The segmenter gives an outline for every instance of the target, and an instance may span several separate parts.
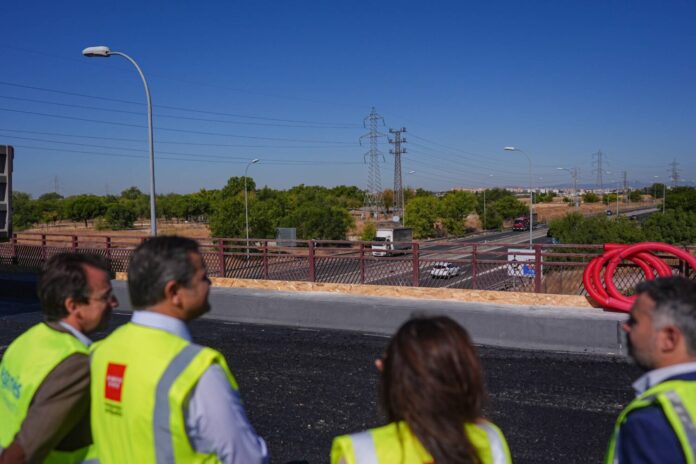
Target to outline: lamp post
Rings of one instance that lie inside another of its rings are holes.
[[[662,214],[666,213],[665,212],[666,194],[666,182],[663,182],[663,189],[662,208]],[[653,176],[654,179],[657,179],[661,176],[655,176],[657,175]]]
[[[484,188],[483,191],[483,228],[484,234],[486,231],[486,188]],[[494,176],[493,174],[489,174],[488,176],[489,178]]]
[[[577,168],[572,168],[572,169],[561,167],[559,167],[556,169],[566,171],[570,173],[573,179],[574,184],[573,185],[573,193],[575,209],[576,208],[580,207],[579,206],[577,191]]]
[[[402,197],[403,202],[402,207],[402,221],[404,228],[406,225],[406,216],[405,201],[405,197]],[[413,170],[410,170],[406,173],[409,175],[415,174],[417,172]],[[402,190],[402,196],[403,194],[403,188]]]
[[[85,48],[81,53],[86,57],[102,57],[107,58],[113,55],[122,56],[133,64],[138,72],[142,80],[144,85],[147,103],[148,127],[149,147],[150,169],[150,206],[151,234],[153,237],[157,235],[156,208],[154,153],[154,145],[152,119],[152,108],[150,91],[145,77],[141,69],[134,59],[124,53],[110,50],[110,48],[105,46],[96,46]]]
[[[246,166],[244,173],[244,186],[245,208],[245,215],[246,237],[247,259],[249,258],[249,230],[248,207],[247,181],[247,173],[250,166],[259,162],[259,159],[255,158],[249,162]]]
[[[516,147],[512,146],[508,146],[504,147],[504,151],[516,151],[521,153],[527,158],[529,167],[529,192],[530,196],[529,213],[529,246],[531,250],[533,243],[532,231],[533,233],[533,202],[532,179],[532,169],[531,158],[522,150]]]

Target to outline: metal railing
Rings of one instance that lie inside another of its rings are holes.
[[[581,274],[588,262],[603,251],[603,245],[536,244],[530,249],[507,243],[465,243],[450,241],[393,244],[401,249],[388,251],[386,256],[374,256],[371,245],[384,245],[384,242],[325,241],[309,240],[274,240],[213,238],[198,240],[210,276],[234,278],[355,284],[491,290],[585,295]],[[148,236],[120,236],[18,233],[8,242],[0,244],[0,264],[36,271],[54,254],[65,251],[96,253],[108,258],[113,272],[126,271],[133,249]],[[623,263],[613,277],[616,287],[629,294],[637,283],[645,279],[641,269],[630,263]],[[671,259],[668,263],[679,273],[695,278],[694,273],[679,260]],[[434,270],[436,265],[450,263],[446,272]],[[696,246],[684,248],[696,255]]]

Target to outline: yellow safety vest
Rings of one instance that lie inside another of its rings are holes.
[[[115,331],[106,339],[93,345],[91,360],[91,414],[93,438],[101,463],[215,463],[220,462],[214,454],[202,454],[193,449],[185,430],[184,407],[186,399],[205,371],[213,364],[218,364],[225,372],[232,387],[236,390],[237,384],[222,355],[215,350],[194,344],[165,331],[132,323],[128,323]]]
[[[78,353],[88,356],[89,350],[85,345],[71,334],[54,330],[44,323],[39,323],[20,335],[7,349],[0,364],[0,452],[11,444],[21,427],[36,392],[51,371],[71,355]],[[44,462],[51,464],[62,464],[86,462],[96,462],[92,447],[87,447],[70,452],[55,450],[51,451]]]
[[[346,464],[429,464],[434,462],[432,457],[424,448],[405,422],[399,422],[355,434],[339,436],[334,439],[331,452],[331,464],[338,464],[342,458]],[[476,424],[465,424],[464,429],[483,464],[508,464],[512,462],[508,446],[503,434],[498,427],[486,420]]]
[[[679,380],[672,380],[663,382],[649,389],[631,402],[618,417],[605,459],[605,463],[614,464],[619,462],[616,451],[620,428],[626,421],[631,412],[638,409],[651,406],[659,406],[675,433],[681,446],[687,464],[696,464],[696,421],[696,382]]]

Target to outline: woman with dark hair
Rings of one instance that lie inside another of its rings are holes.
[[[376,364],[381,373],[381,403],[389,421],[388,425],[360,433],[336,437],[332,443],[331,464],[508,464],[511,459],[507,443],[501,431],[493,424],[482,418],[482,409],[485,397],[482,368],[467,331],[449,317],[420,317],[409,320],[401,326],[390,342],[383,360],[378,360]]]

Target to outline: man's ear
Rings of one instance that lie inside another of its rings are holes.
[[[64,301],[64,307],[68,313],[68,315],[74,314],[77,309],[79,304],[78,303],[75,299],[71,297],[67,297]]]
[[[683,335],[680,330],[676,327],[672,325],[668,325],[660,330],[659,347],[662,352],[672,352],[676,350],[684,340]]]
[[[170,280],[165,284],[164,293],[165,299],[172,302],[173,304],[178,305],[179,301],[178,291],[181,286],[174,280]]]

